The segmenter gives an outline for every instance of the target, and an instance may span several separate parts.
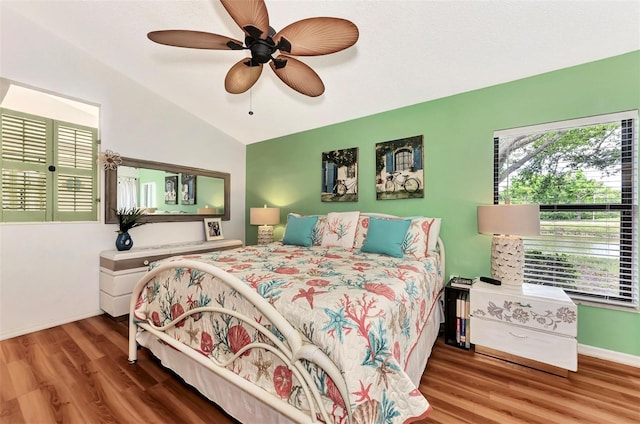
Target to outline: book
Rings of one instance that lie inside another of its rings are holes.
[[[461,319],[460,342],[459,340],[460,346],[465,346],[466,342],[466,328],[467,324],[466,315],[465,310],[466,312],[466,293],[459,293],[458,297],[459,297],[461,304],[461,312],[460,310]]]
[[[458,296],[458,298],[456,298],[456,343],[460,343],[461,318],[461,300]]]
[[[464,294],[466,298],[465,319],[467,323],[467,324],[465,328],[466,332],[465,337],[465,348],[469,349],[470,347],[470,297],[469,293]]]
[[[452,287],[468,289],[471,287],[473,280],[469,278],[455,277],[453,277],[450,281],[450,286]]]

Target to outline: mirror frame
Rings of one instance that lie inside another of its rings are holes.
[[[122,157],[122,161],[121,166],[154,169],[178,174],[182,173],[223,179],[224,187],[224,212],[221,214],[153,214],[145,215],[140,221],[150,223],[163,222],[201,221],[207,217],[219,217],[224,221],[230,220],[230,174],[222,172],[169,164],[151,161]],[[115,211],[117,208],[117,170],[105,170],[105,223],[110,224],[117,224],[117,219]]]

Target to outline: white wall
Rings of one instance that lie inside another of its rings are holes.
[[[227,172],[231,174],[231,220],[223,222],[224,237],[244,240],[245,186],[245,146],[223,133],[150,92],[91,56],[27,20],[0,3],[0,76],[27,85],[100,105],[102,150],[111,149],[124,156]],[[83,223],[0,224],[0,340],[102,313],[99,307],[99,252],[114,248],[116,226],[103,224],[104,206],[100,205],[101,223]],[[135,246],[205,239],[202,222],[148,224],[131,230]],[[101,181],[101,192],[104,196],[104,185]]]

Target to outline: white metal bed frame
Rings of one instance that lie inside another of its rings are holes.
[[[148,332],[235,386],[248,393],[295,422],[304,423],[317,423],[316,412],[320,413],[326,423],[332,422],[323,406],[320,394],[302,360],[306,360],[317,365],[333,380],[344,402],[349,423],[353,422],[347,387],[342,373],[329,357],[317,346],[303,341],[301,334],[265,299],[234,275],[212,265],[189,259],[183,259],[159,265],[143,276],[136,285],[132,293],[129,320],[129,364],[136,364],[138,343],[135,336],[139,328]],[[237,292],[267,318],[285,339],[285,343],[275,336],[272,331],[254,320],[233,310],[219,307],[201,307],[190,310],[164,326],[158,327],[149,322],[145,323],[135,321],[134,314],[139,296],[147,283],[160,273],[176,267],[194,269],[210,274]],[[256,329],[273,344],[254,342],[245,346],[226,361],[222,362],[205,356],[168,335],[164,332],[192,315],[201,313],[231,315]],[[238,375],[226,367],[246,351],[255,348],[265,349],[275,355],[287,365],[299,382],[307,399],[309,410],[308,414]],[[442,240],[438,237],[437,246],[440,257],[441,276],[444,280],[445,260],[445,252]]]

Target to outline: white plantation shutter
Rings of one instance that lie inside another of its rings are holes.
[[[96,163],[97,143],[97,129],[59,122],[45,118],[0,108],[0,161],[2,172],[0,187],[2,194],[0,222],[12,222],[97,220],[97,167]]]
[[[506,197],[513,203],[540,203],[541,236],[524,238],[525,250],[525,282],[562,287],[574,300],[634,308],[638,308],[638,153],[637,149],[638,113],[634,111],[496,132],[494,140],[494,203],[501,203]],[[526,164],[536,164],[536,159],[552,154],[557,155],[553,172],[540,165],[527,168]],[[605,151],[609,153],[606,169],[589,169],[593,158],[602,158]],[[570,138],[579,133],[584,138],[600,142],[572,146]],[[546,197],[541,198],[536,184],[547,184]],[[558,175],[566,175],[567,180],[553,179]],[[565,149],[553,147],[568,142]],[[601,135],[604,127],[606,136]],[[527,144],[533,138],[536,142]]]

